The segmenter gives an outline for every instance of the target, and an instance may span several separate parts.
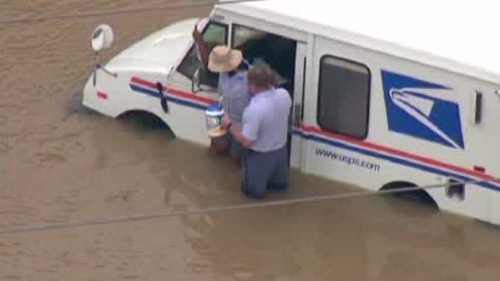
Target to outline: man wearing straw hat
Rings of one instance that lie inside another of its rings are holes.
[[[202,62],[207,65],[210,72],[219,73],[219,92],[221,93],[224,112],[230,116],[235,124],[241,125],[244,110],[249,103],[250,97],[247,80],[247,72],[250,66],[243,58],[242,52],[238,50],[234,50],[227,46],[216,46],[209,54],[209,49],[200,32],[196,28],[192,34],[199,49]],[[241,164],[242,149],[240,144],[229,134],[219,138],[213,138],[211,146],[212,150],[219,154],[229,149],[231,156],[237,164]]]
[[[263,64],[252,67],[248,72],[249,89],[253,96],[251,102],[244,112],[242,125],[236,124],[227,114],[223,119],[223,125],[243,147],[247,149],[243,159],[243,168],[242,191],[249,197],[257,199],[263,198],[267,190],[285,190],[288,186],[288,178],[289,170],[287,144],[288,123],[292,102],[289,94],[286,90],[275,88],[276,82],[276,76],[274,72],[269,66]]]

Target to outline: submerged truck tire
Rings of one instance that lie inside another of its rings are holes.
[[[427,206],[437,209],[439,209],[439,207],[435,200],[433,199],[427,191],[423,190],[417,190],[413,191],[403,191],[395,193],[394,194],[395,197],[410,201]],[[402,189],[414,187],[417,187],[417,185],[413,183],[401,181],[396,181],[398,182],[394,182],[384,185],[379,191],[385,191],[392,190],[397,191],[398,189]]]
[[[161,118],[154,114],[150,112],[139,110],[134,110],[132,111],[128,111],[121,114],[115,119],[117,119],[133,125],[142,129],[151,130],[165,130],[175,139],[175,134],[171,129],[169,125],[164,122]]]

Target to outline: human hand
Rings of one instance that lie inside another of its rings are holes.
[[[201,33],[198,29],[197,25],[195,25],[192,34],[193,37],[196,42],[199,42],[203,40],[202,34]]]
[[[226,128],[233,122],[231,118],[225,113],[221,123],[224,129],[225,128]]]

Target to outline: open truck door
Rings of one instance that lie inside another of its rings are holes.
[[[168,78],[167,88],[171,91],[173,91],[187,95],[195,95],[203,100],[208,101],[212,100],[216,102],[219,98],[218,87],[219,75],[209,71],[202,61],[198,46],[193,42],[188,49],[185,54],[171,71]],[[218,45],[226,45],[228,41],[229,25],[213,21],[209,18],[201,19],[197,26],[198,30],[201,32],[204,39],[208,44],[210,50]]]

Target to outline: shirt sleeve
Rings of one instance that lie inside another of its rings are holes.
[[[260,119],[260,114],[258,114],[255,110],[250,107],[248,107],[245,111],[243,117],[242,133],[244,137],[248,140],[252,142],[256,141],[260,127],[261,120]]]

